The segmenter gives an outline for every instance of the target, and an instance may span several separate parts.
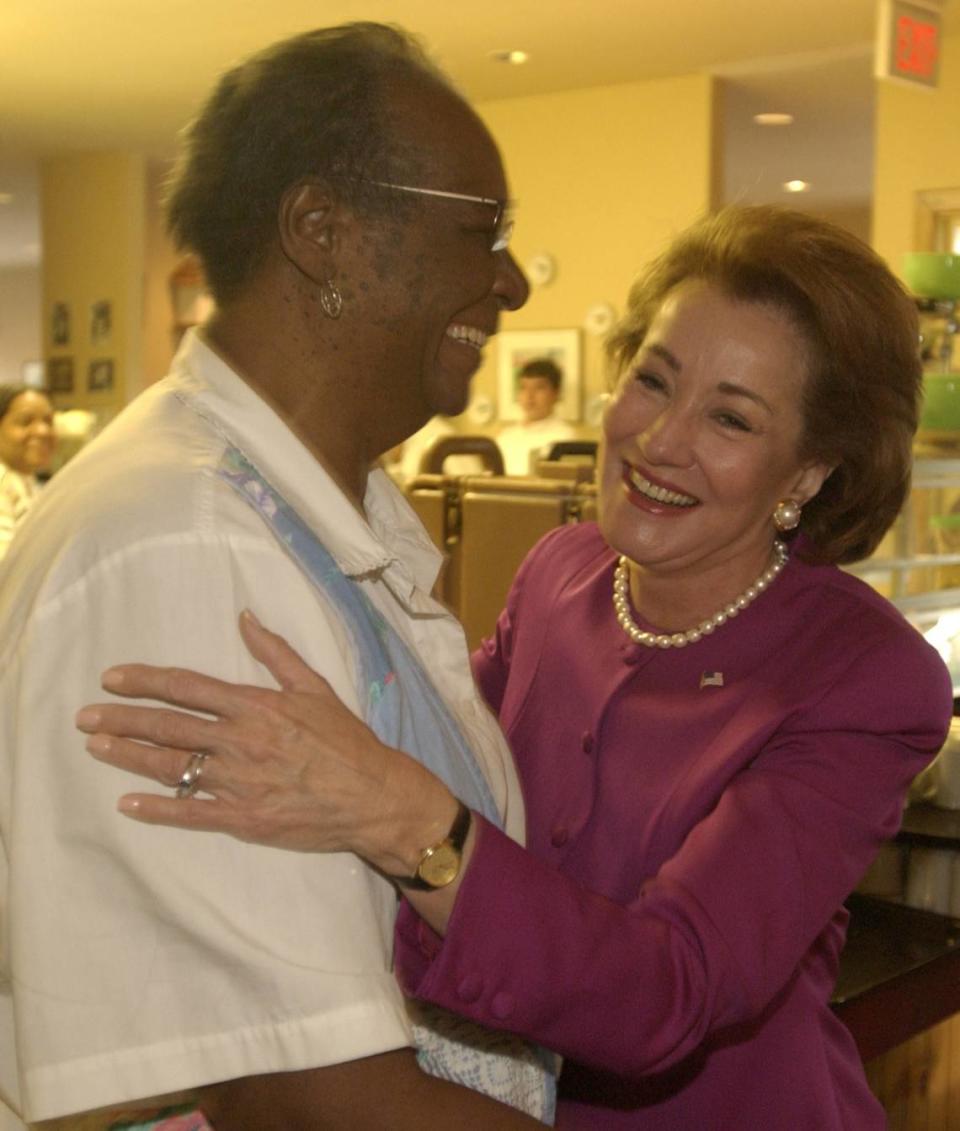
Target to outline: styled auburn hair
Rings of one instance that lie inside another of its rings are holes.
[[[729,206],[700,220],[679,235],[645,271],[629,292],[627,312],[607,343],[608,352],[619,373],[633,360],[658,309],[671,291],[688,280],[703,280],[720,288],[733,299],[772,306],[790,319],[807,345],[807,372],[801,395],[803,428],[798,455],[801,461],[835,466],[816,496],[804,505],[801,526],[808,539],[804,555],[811,560],[841,564],[864,559],[874,550],[899,513],[909,490],[913,439],[918,423],[922,379],[917,306],[877,253],[846,230],[806,214],[771,206]]]

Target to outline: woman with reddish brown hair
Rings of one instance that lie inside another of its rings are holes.
[[[868,1089],[852,1038],[828,1007],[848,918],[842,903],[899,821],[907,786],[943,742],[951,711],[951,685],[940,659],[890,604],[839,566],[870,554],[895,518],[908,489],[920,384],[916,315],[910,300],[879,258],[851,235],[809,216],[768,208],[729,208],[684,232],[638,281],[611,347],[619,375],[603,424],[599,524],[568,525],[547,535],[522,565],[494,634],[474,656],[474,675],[512,745],[527,803],[527,845],[522,848],[464,805],[415,755],[390,748],[339,706],[326,683],[247,613],[240,631],[282,690],[239,687],[185,671],[129,665],[107,671],[103,687],[119,696],[155,698],[205,716],[113,703],[87,708],[78,719],[95,757],[169,785],[181,780],[190,750],[205,755],[198,796],[126,795],[120,810],[136,819],[308,851],[352,851],[395,879],[405,903],[397,931],[397,968],[406,992],[562,1053],[557,1127],[793,1131],[882,1129],[884,1114]]]

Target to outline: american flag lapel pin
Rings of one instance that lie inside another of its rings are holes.
[[[724,677],[722,672],[718,671],[704,671],[701,675],[699,686],[701,690],[707,687],[724,687]]]

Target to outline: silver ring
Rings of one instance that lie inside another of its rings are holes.
[[[196,752],[191,755],[189,763],[177,782],[175,787],[177,800],[191,797],[198,789],[204,762],[208,755],[204,752]]]

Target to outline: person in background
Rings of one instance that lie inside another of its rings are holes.
[[[452,883],[432,893],[406,888],[397,937],[398,970],[407,993],[540,1042],[564,1055],[557,1128],[653,1131],[881,1131],[887,1121],[868,1087],[853,1039],[829,1007],[848,917],[842,903],[899,823],[908,785],[942,745],[952,711],[952,682],[937,654],[884,598],[840,567],[871,554],[907,497],[920,387],[916,308],[880,258],[846,231],[786,209],[731,207],[706,218],[678,237],[637,282],[610,348],[619,376],[603,421],[599,524],[564,525],[546,536],[522,565],[495,633],[473,657],[476,679],[512,743],[529,813],[526,849],[476,814]],[[244,618],[247,646],[272,670],[281,690],[240,687],[185,670],[127,665],[106,672],[102,686],[120,696],[151,697],[203,715],[118,703],[92,705],[78,717],[94,757],[163,782],[177,779],[193,751],[207,752],[203,796],[182,803],[148,792],[123,797],[120,810],[135,819],[298,849],[353,851],[383,870],[415,870],[429,830],[458,812],[458,797],[406,754],[390,748],[339,706],[331,689],[283,641]]]
[[[41,485],[37,475],[49,467],[55,448],[52,405],[45,393],[22,385],[0,385],[0,560],[6,555],[16,529],[40,493]]]
[[[575,432],[572,426],[559,418],[555,411],[562,387],[562,372],[557,364],[548,357],[528,361],[521,368],[517,382],[517,401],[522,413],[521,422],[504,427],[496,437],[504,458],[505,471],[509,475],[525,475],[534,473],[537,460],[546,458],[553,443],[574,438]]]
[[[185,647],[210,672],[254,685],[268,676],[234,636],[238,611],[256,601],[358,713],[397,745],[412,749],[510,835],[523,837],[518,781],[503,738],[472,682],[462,629],[430,594],[442,561],[416,517],[374,461],[437,414],[462,413],[486,342],[503,314],[526,301],[527,284],[509,252],[508,188],[496,145],[479,119],[407,34],[365,23],[308,32],[265,49],[223,76],[189,132],[167,199],[168,224],[179,246],[198,253],[217,305],[200,331],[187,332],[169,376],[143,393],[50,482],[8,556],[0,589],[0,1028],[0,1121],[6,1129],[91,1112],[97,1126],[142,1121],[185,1095],[219,1131],[317,1131],[452,1126],[514,1129],[539,1125],[506,1102],[548,1119],[552,1102],[548,1058],[509,1037],[487,1042],[477,1026],[407,1007],[391,971],[397,892],[391,880],[344,853],[322,860],[219,840],[188,844],[168,831],[116,826],[112,774],[76,754],[72,714],[95,693],[98,670],[120,653],[170,665]],[[188,800],[205,768],[200,757],[172,781],[178,796]],[[20,401],[43,412],[35,459],[47,458],[48,405],[34,394]],[[424,849],[461,835],[448,824],[430,830]],[[419,878],[425,888],[438,881],[436,866]],[[499,1099],[454,1084],[465,1079]]]

